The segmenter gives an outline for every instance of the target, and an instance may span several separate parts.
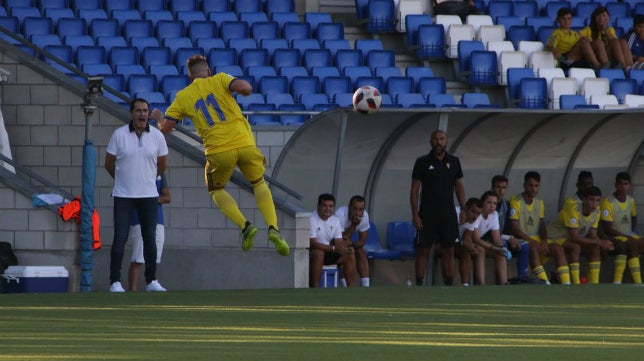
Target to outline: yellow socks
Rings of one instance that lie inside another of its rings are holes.
[[[642,282],[640,270],[640,264],[639,257],[635,257],[628,260],[628,265],[633,279],[633,283],[637,284],[641,284]]]
[[[543,266],[538,266],[533,269],[533,271],[534,275],[538,278],[546,282],[549,282],[548,278],[546,274]]]
[[[215,203],[220,209],[222,213],[242,229],[243,229],[245,225],[247,220],[241,212],[237,204],[233,198],[225,190],[221,189],[210,192],[212,198]]]
[[[570,285],[571,281],[570,271],[568,266],[561,266],[557,268],[557,270],[561,284],[563,284]]]
[[[621,284],[622,282],[624,272],[626,267],[627,261],[627,256],[625,255],[616,255],[615,259],[614,272],[614,276],[613,283],[616,284]]]
[[[258,208],[262,214],[268,227],[272,226],[278,231],[277,221],[277,217],[275,207],[270,189],[269,189],[264,180],[263,180],[257,184],[253,185],[253,189],[256,201]]]
[[[601,263],[600,261],[593,261],[589,263],[588,283],[593,284],[598,284],[599,282],[600,271]]]

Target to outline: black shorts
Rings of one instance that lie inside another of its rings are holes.
[[[458,236],[458,222],[456,213],[454,212],[448,215],[438,216],[422,216],[423,231],[418,231],[414,241],[415,248],[431,247],[434,243],[438,243],[443,248],[451,248],[459,241]]]
[[[325,252],[324,256],[324,260],[323,264],[326,265],[336,265],[340,256],[338,254],[331,252]]]

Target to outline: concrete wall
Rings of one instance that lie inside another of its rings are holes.
[[[171,148],[168,175],[171,185],[172,203],[165,206],[166,238],[163,261],[158,273],[159,280],[170,289],[300,287],[308,285],[308,253],[304,248],[308,246],[308,214],[298,216],[278,210],[279,227],[293,249],[292,254],[285,258],[278,256],[266,238],[266,228],[260,213],[256,210],[253,194],[238,186],[229,183],[228,189],[246,216],[260,228],[253,250],[247,253],[241,251],[239,231],[213,204],[203,184],[203,167]],[[14,159],[75,196],[81,193],[82,146],[85,134],[85,116],[81,108],[84,87],[64,87],[54,73],[41,73],[42,63],[4,52],[0,57],[0,66],[12,73],[7,83],[0,85],[1,105]],[[78,226],[72,222],[65,222],[53,211],[33,207],[31,199],[0,183],[0,240],[11,242],[22,265],[63,265],[71,272],[70,289],[78,290]],[[112,132],[128,120],[128,112],[108,103],[106,108],[99,109],[92,118],[92,137],[98,153],[96,173],[96,206],[101,217],[101,236],[104,248],[95,253],[93,290],[106,290],[108,286],[109,253],[113,235],[112,199],[111,195],[112,179],[103,168],[106,145]],[[255,131],[257,143],[267,158],[268,174],[272,171],[272,163],[294,131],[280,128]],[[130,252],[126,252],[123,271],[125,276]]]

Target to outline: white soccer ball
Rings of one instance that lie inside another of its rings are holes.
[[[354,109],[362,114],[371,114],[379,110],[382,102],[382,97],[380,91],[376,88],[372,86],[367,85],[359,88],[354,92],[353,99],[353,105]]]

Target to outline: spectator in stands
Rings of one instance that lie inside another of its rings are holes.
[[[622,46],[629,50],[626,55],[630,54],[630,57],[633,64],[632,69],[640,69],[644,68],[644,14],[639,14],[634,16],[633,21],[633,26],[631,30],[625,34],[621,40]]]
[[[534,276],[545,283],[550,284],[549,280],[542,264],[542,258],[546,257],[550,254],[548,242],[547,231],[544,219],[545,211],[543,200],[537,197],[540,186],[540,174],[534,171],[530,171],[525,174],[523,186],[524,191],[511,199],[510,204],[510,223],[514,236],[529,244],[529,263],[532,269]],[[552,254],[561,257],[565,257],[563,248],[554,244]]]
[[[565,248],[569,264],[570,277],[572,284],[580,284],[580,255],[583,251],[589,261],[588,282],[594,284],[599,282],[601,263],[601,252],[614,250],[613,242],[598,237],[598,227],[600,215],[599,206],[601,198],[601,191],[598,187],[592,186],[582,191],[582,203],[580,209],[573,203],[566,203],[556,219],[547,225],[547,231],[552,243],[561,245]],[[560,279],[562,283],[566,283],[565,269],[560,265],[566,262],[565,258],[557,261],[558,272],[561,266]]]
[[[159,196],[156,185],[156,178],[165,171],[167,159],[168,149],[164,136],[159,130],[149,125],[149,105],[146,100],[138,98],[131,101],[130,108],[132,118],[129,124],[116,129],[108,142],[104,167],[115,181],[112,193],[114,200],[114,237],[111,251],[110,268],[110,292],[126,292],[120,283],[121,269],[125,245],[128,236],[132,214],[136,212],[140,221],[144,253],[146,287],[146,291],[166,291],[156,279],[156,262],[157,258],[156,241],[156,224],[158,201]]]
[[[233,77],[225,73],[211,74],[207,59],[201,55],[195,55],[185,61],[192,83],[177,93],[174,100],[167,109],[161,131],[167,135],[178,122],[182,122],[185,117],[189,118],[203,141],[206,155],[205,175],[206,185],[210,196],[225,216],[240,228],[242,239],[242,248],[245,252],[251,249],[258,230],[256,226],[249,222],[241,212],[233,197],[225,191],[225,187],[237,166],[253,188],[256,204],[268,227],[268,240],[275,245],[277,252],[284,257],[290,253],[288,244],[282,237],[279,231],[276,212],[272,194],[264,179],[264,157],[256,145],[250,126],[234,97],[233,92],[247,96],[252,93],[253,88],[247,81]]]
[[[480,200],[477,198],[470,198],[466,201],[464,214],[465,218],[463,222],[459,222],[459,237],[461,241],[456,250],[459,260],[459,270],[462,286],[466,287],[470,285],[471,272],[472,266],[472,257],[477,255],[480,252],[484,252],[484,249],[474,244],[472,237],[473,232],[478,226],[480,221],[479,217],[482,211],[482,206]],[[460,209],[457,207],[457,213],[460,213]]]
[[[504,198],[508,188],[508,178],[502,175],[495,175],[492,179],[492,190],[497,196],[497,211],[499,215],[499,224],[503,246],[509,249],[517,260],[517,277],[519,282],[525,282],[528,278],[529,250],[529,245],[526,241],[514,237],[510,220],[510,202]]]
[[[315,288],[319,287],[319,282],[323,269],[323,265],[330,265],[334,264],[342,267],[346,278],[347,286],[353,286],[356,272],[354,250],[349,240],[343,239],[341,223],[339,219],[334,215],[335,201],[335,196],[325,193],[318,196],[317,209],[310,218],[310,230],[309,234],[310,240],[310,278],[309,283],[311,287]]]
[[[369,268],[367,254],[364,248],[370,227],[369,216],[365,208],[365,199],[360,195],[354,195],[349,202],[349,206],[344,206],[337,209],[335,215],[339,220],[342,227],[342,235],[344,240],[350,242],[354,250],[356,264],[362,287],[370,287]],[[343,272],[341,272],[341,284],[346,288],[347,282]],[[352,235],[357,232],[357,241],[351,242]]]
[[[584,190],[593,186],[594,185],[593,174],[589,171],[583,170],[579,172],[576,184],[577,189],[576,193],[566,198],[565,203],[573,203],[576,207],[580,208],[582,204],[582,195]]]
[[[482,13],[474,4],[473,0],[433,0],[433,11],[434,15],[456,15],[460,17],[463,24],[465,24],[468,15],[477,15]]]
[[[591,13],[589,26],[584,27],[580,32],[583,37],[587,37],[591,41],[591,46],[598,61],[604,65],[607,64],[615,68],[620,68],[625,70],[633,65],[632,57],[625,55],[630,53],[630,50],[625,43],[620,42],[616,35],[614,27],[610,26],[610,14],[605,6],[599,6]]]
[[[475,281],[477,285],[486,285],[485,276],[486,276],[485,265],[486,257],[493,257],[495,261],[496,279],[497,284],[504,285],[508,283],[507,276],[507,260],[512,257],[507,248],[503,247],[500,231],[498,214],[496,210],[497,201],[497,197],[495,193],[491,191],[486,191],[481,197],[482,212],[478,219],[479,223],[472,233],[472,239],[475,245],[479,246],[479,251],[475,256],[474,265]]]
[[[424,278],[431,248],[435,242],[440,244],[442,252],[442,269],[443,277],[445,285],[452,285],[454,274],[454,246],[458,238],[458,216],[454,213],[454,193],[461,208],[460,218],[464,219],[465,192],[462,180],[463,175],[461,166],[458,158],[446,152],[447,140],[447,134],[442,130],[437,130],[431,133],[430,142],[432,148],[429,154],[417,158],[413,167],[410,199],[413,223],[418,232],[415,242],[416,253],[415,262],[416,284],[420,286],[424,284]]]
[[[604,65],[598,60],[593,51],[592,47],[588,38],[571,29],[572,19],[572,9],[564,7],[558,10],[556,21],[559,23],[559,28],[555,29],[548,39],[544,47],[547,50],[552,52],[555,59],[559,62],[559,66],[565,70],[574,67],[590,67],[596,70]]]
[[[129,291],[137,291],[138,279],[141,267],[144,262],[143,247],[143,240],[141,234],[141,227],[136,213],[134,213],[128,239],[132,244],[132,252],[131,261],[129,269]],[[162,204],[170,203],[171,199],[170,191],[166,175],[163,172],[156,180],[156,186],[159,193],[157,211],[156,238],[156,246],[157,252],[156,263],[160,264],[165,237],[165,233]]]
[[[637,214],[635,200],[630,194],[631,184],[631,178],[629,173],[625,172],[620,172],[616,175],[615,186],[615,192],[611,195],[603,199],[601,205],[601,228],[606,236],[610,238],[614,245],[616,254],[615,261],[614,277],[613,284],[621,284],[624,272],[627,264],[631,272],[633,283],[638,284],[642,283],[639,257],[641,253],[644,253],[644,241],[635,231],[637,224]]]

